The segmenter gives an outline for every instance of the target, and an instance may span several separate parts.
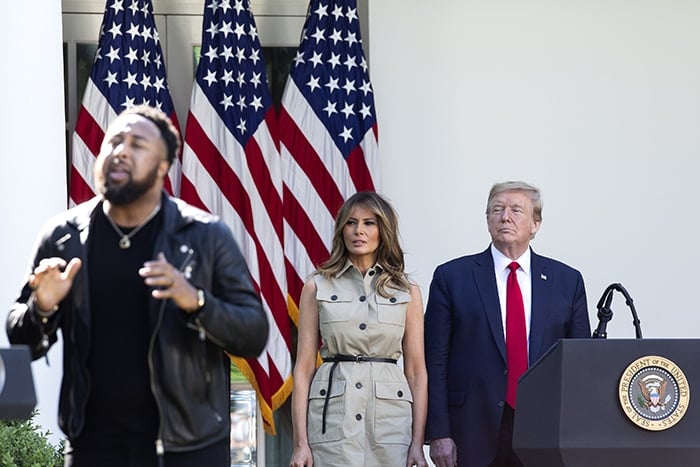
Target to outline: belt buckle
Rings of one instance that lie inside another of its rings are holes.
[[[359,362],[363,362],[365,360],[365,356],[361,355],[356,355],[355,360],[355,361],[359,363]]]

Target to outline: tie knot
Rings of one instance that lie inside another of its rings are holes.
[[[508,266],[511,272],[515,273],[519,268],[520,267],[518,263],[519,262],[511,262]]]

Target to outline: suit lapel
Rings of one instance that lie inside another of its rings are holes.
[[[474,279],[478,289],[489,326],[494,339],[505,362],[506,360],[506,351],[502,317],[494,269],[493,259],[489,248],[479,256],[476,262],[477,266],[474,271]]]
[[[532,300],[531,307],[529,358],[530,364],[533,364],[545,349],[541,348],[547,321],[549,319],[550,307],[546,305],[551,302],[550,298],[552,290],[553,277],[549,277],[547,268],[541,257],[532,252],[531,257]]]

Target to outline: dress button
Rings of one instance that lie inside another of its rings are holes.
[[[397,299],[395,297],[391,297],[389,301],[392,303],[396,303]]]
[[[337,300],[338,296],[337,298],[337,295],[333,295],[329,298],[333,301]]]
[[[325,389],[321,389],[320,391],[320,395],[323,396],[325,396],[326,392],[326,390]]]
[[[355,386],[357,389],[361,389],[363,386],[361,382],[357,382],[355,385]]]
[[[361,323],[359,326],[360,331],[361,330],[365,330],[367,326],[366,325],[365,323]]]
[[[355,415],[356,420],[360,421],[362,419],[362,415],[358,413],[358,414]]]
[[[397,393],[397,395],[399,398],[403,397],[403,393],[400,389]]]
[[[359,298],[360,302],[362,302],[366,301],[366,296],[360,296]]]

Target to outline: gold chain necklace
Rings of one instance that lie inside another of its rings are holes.
[[[104,213],[111,226],[120,237],[119,244],[120,249],[126,249],[130,248],[131,244],[131,238],[139,231],[159,212],[161,206],[159,203],[148,216],[140,223],[129,232],[129,234],[125,234],[116,224],[108,213],[103,210]]]

